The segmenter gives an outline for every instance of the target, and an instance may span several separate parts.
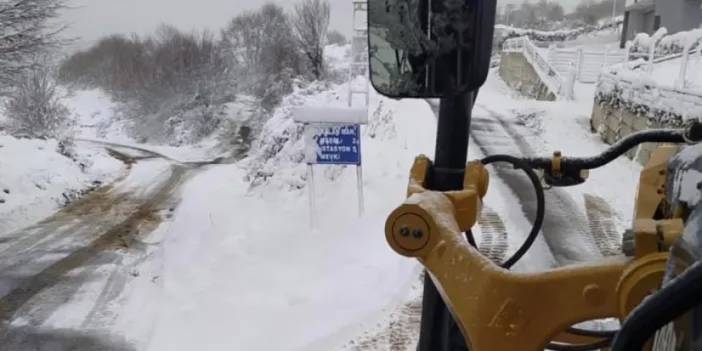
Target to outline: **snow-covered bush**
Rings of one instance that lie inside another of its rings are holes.
[[[229,66],[231,79],[237,83],[237,93],[249,94],[260,98],[264,107],[270,110],[278,104],[284,95],[289,94],[292,90],[292,79],[302,74],[303,70],[302,58],[296,42],[290,18],[280,6],[273,4],[267,4],[256,11],[243,13],[233,18],[221,33],[222,41],[221,45]]]
[[[671,35],[667,35],[667,28],[660,28],[654,35],[650,36],[646,33],[639,33],[633,40],[629,42],[629,50],[633,57],[642,58],[648,58],[650,54],[651,45],[655,45],[654,57],[657,58],[679,54],[683,52],[698,49],[702,41],[702,29],[695,29],[688,31],[679,32]]]
[[[336,30],[330,30],[327,34],[327,43],[330,45],[335,45],[342,46],[347,45],[348,41],[344,35],[338,31]]]
[[[62,82],[77,85],[82,88],[100,88],[125,105],[122,109],[132,121],[132,130],[138,138],[147,137],[159,142],[181,143],[185,140],[196,142],[217,127],[217,105],[230,101],[233,97],[233,72],[227,61],[219,41],[211,33],[184,33],[172,27],[162,25],[155,35],[146,38],[113,36],[101,40],[88,50],[69,57],[61,66],[60,75]],[[167,133],[176,131],[175,126],[184,126],[190,134],[184,139],[174,141],[174,135]]]
[[[293,117],[294,110],[305,105],[320,104],[324,105],[343,104],[347,89],[347,84],[334,85],[321,81],[306,83],[298,81],[295,86],[294,92],[284,98],[279,107],[273,111],[272,115],[263,126],[261,132],[254,142],[250,156],[244,163],[247,170],[247,176],[252,188],[270,182],[273,178],[277,179],[280,186],[289,189],[301,188],[305,186],[304,141],[303,135],[304,125],[294,122]],[[333,172],[328,175],[333,176]]]
[[[62,104],[57,85],[50,72],[46,69],[35,69],[18,81],[15,88],[4,105],[4,110],[8,124],[7,128],[13,135],[18,136],[37,138],[54,138],[58,139],[64,137],[71,126],[70,113],[67,107]]]

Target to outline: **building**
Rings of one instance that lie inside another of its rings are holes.
[[[702,21],[702,0],[627,0],[621,43],[622,49],[625,45],[626,41],[633,39],[639,33],[643,32],[652,34],[661,27],[667,28],[669,33],[674,33],[701,27]]]

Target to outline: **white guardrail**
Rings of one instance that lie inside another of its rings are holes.
[[[565,76],[569,74],[571,69],[575,69],[577,82],[586,83],[596,83],[603,69],[610,66],[623,63],[627,61],[627,51],[619,49],[613,50],[608,49],[602,50],[595,50],[579,48],[552,48],[548,49],[547,57],[550,64],[560,73]]]
[[[503,52],[514,53],[522,53],[527,60],[533,67],[542,80],[554,94],[568,99],[572,99],[574,95],[574,87],[575,77],[570,77],[566,78],[562,75],[551,65],[546,57],[544,57],[540,51],[527,36],[523,36],[506,40],[503,47]]]

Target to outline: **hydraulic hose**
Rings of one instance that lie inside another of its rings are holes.
[[[702,126],[697,123],[686,129],[667,129],[647,130],[632,134],[619,141],[601,154],[594,157],[576,158],[563,157],[561,168],[567,169],[590,170],[604,166],[640,144],[648,142],[657,143],[695,143],[702,140],[702,136],[700,130]],[[552,158],[526,158],[528,164],[537,169],[550,169],[552,166]]]
[[[562,163],[564,168],[595,169],[603,166],[611,162],[639,144],[647,142],[662,143],[686,143],[685,129],[661,129],[659,130],[648,130],[635,133],[619,141],[612,146],[600,155],[594,157],[578,158],[563,158]],[[551,167],[552,158],[530,158],[526,160],[533,167],[541,169],[547,169]]]
[[[513,267],[516,263],[520,261],[533,245],[542,228],[545,217],[545,196],[543,186],[538,176],[532,167],[526,162],[523,159],[507,155],[497,155],[487,157],[481,161],[484,165],[488,165],[500,162],[512,164],[515,169],[520,169],[526,173],[530,180],[535,190],[537,201],[537,209],[536,216],[531,231],[523,244],[515,253],[515,254],[501,265],[502,268],[509,269]],[[470,233],[467,240],[474,242],[474,239]]]
[[[557,351],[593,351],[602,349],[608,347],[612,345],[612,337],[595,343],[582,345],[570,345],[554,343],[550,343],[547,347],[548,350]]]

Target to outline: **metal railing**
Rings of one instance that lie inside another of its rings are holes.
[[[555,68],[527,36],[522,37],[507,39],[503,46],[503,52],[514,53],[521,53],[530,63],[546,86],[556,95],[570,99],[573,97],[573,91],[574,79],[567,79],[562,75]]]

